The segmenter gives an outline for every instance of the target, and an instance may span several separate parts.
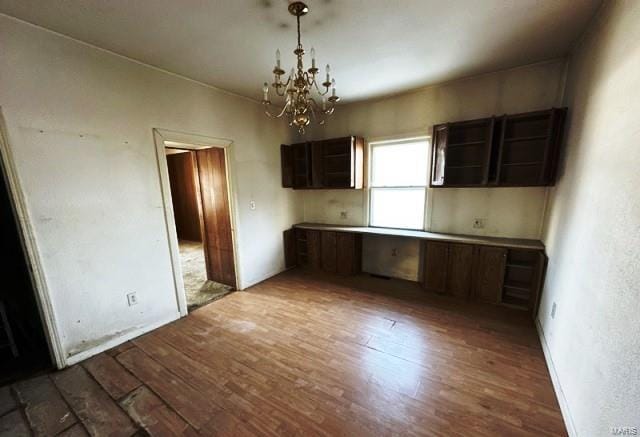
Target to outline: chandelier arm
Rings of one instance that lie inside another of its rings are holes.
[[[268,106],[270,103],[263,104],[265,105],[265,113],[268,117],[273,118],[281,118],[285,113],[290,105],[290,102],[287,102],[282,109],[276,116],[269,111]]]

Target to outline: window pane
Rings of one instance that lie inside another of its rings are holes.
[[[427,164],[427,141],[418,141],[418,142],[383,145],[374,145],[372,148],[372,174],[371,178],[372,186],[424,186],[427,182],[428,165]]]
[[[371,202],[370,221],[372,226],[397,228],[418,229],[423,229],[424,223],[424,212],[425,194],[426,190],[423,188],[399,189],[371,188]]]

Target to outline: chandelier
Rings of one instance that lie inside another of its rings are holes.
[[[303,63],[304,50],[301,43],[300,17],[309,13],[309,8],[302,2],[297,1],[291,3],[288,8],[289,12],[297,18],[297,47],[293,52],[297,58],[297,68],[292,68],[286,83],[281,79],[285,72],[281,67],[280,54],[279,48],[276,52],[276,65],[273,70],[274,82],[270,85],[277,96],[284,98],[283,105],[277,114],[270,112],[271,103],[269,95],[270,88],[267,82],[264,83],[262,104],[264,105],[266,115],[275,118],[280,118],[284,116],[289,120],[289,126],[296,126],[300,133],[304,133],[305,126],[309,125],[312,118],[320,124],[324,124],[326,116],[331,115],[334,111],[335,103],[339,101],[335,88],[335,79],[330,79],[330,65],[326,64],[326,77],[321,89],[316,80],[316,76],[320,70],[316,67],[315,50],[311,48],[312,67],[305,71]],[[326,97],[331,92],[330,97]],[[315,99],[312,94],[316,95]]]

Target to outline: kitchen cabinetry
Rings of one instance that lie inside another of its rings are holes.
[[[537,186],[554,185],[567,108],[554,108],[550,110],[436,125],[433,130],[431,187],[468,187]]]
[[[363,165],[364,142],[362,138],[351,136],[340,138],[286,145],[281,145],[282,183],[284,187],[299,189],[359,189],[363,187]]]

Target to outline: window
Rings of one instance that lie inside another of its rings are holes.
[[[380,143],[371,143],[370,212],[370,225],[378,227],[401,228],[422,230],[424,226],[425,199],[428,174],[428,165],[427,161],[428,147],[428,139],[410,139],[412,140],[392,141]]]

